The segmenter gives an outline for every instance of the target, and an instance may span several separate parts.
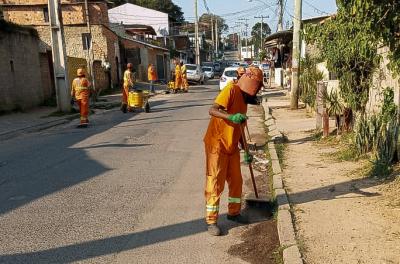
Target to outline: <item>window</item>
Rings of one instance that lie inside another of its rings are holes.
[[[82,38],[83,50],[87,50],[91,48],[90,47],[91,38],[89,33],[82,33]]]
[[[43,12],[44,20],[45,22],[49,22],[49,16],[48,7],[44,7],[46,8],[43,8]]]
[[[227,70],[229,71],[225,71],[224,74],[225,76],[230,77],[237,77],[238,74],[236,70],[231,71],[233,70]]]
[[[10,60],[10,69],[13,74],[15,70],[14,67],[14,61],[12,60]]]
[[[187,70],[197,70],[197,66],[195,65],[186,65]]]

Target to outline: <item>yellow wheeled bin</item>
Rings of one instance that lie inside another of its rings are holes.
[[[149,91],[145,90],[146,91],[136,90],[135,91],[131,91],[129,92],[128,101],[128,105],[129,111],[133,111],[134,109],[143,108],[146,113],[150,112],[150,105],[148,101],[149,95]]]

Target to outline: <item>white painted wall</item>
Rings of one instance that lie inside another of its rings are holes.
[[[122,23],[127,25],[130,24],[135,24],[148,25],[154,28],[155,31],[159,37],[169,35],[169,27],[168,14],[151,9],[146,8],[132,4],[127,3],[123,5],[113,8],[108,11],[110,23]]]

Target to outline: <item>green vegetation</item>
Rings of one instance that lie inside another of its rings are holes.
[[[393,89],[385,88],[382,94],[381,110],[377,113],[367,113],[366,108],[370,90],[374,89],[372,81],[373,75],[379,67],[381,58],[378,54],[378,48],[383,45],[389,47],[388,57],[390,61],[389,68],[397,76],[400,72],[400,17],[397,12],[400,7],[399,1],[387,0],[380,1],[368,0],[337,0],[338,10],[336,15],[325,21],[323,25],[306,25],[303,32],[305,40],[316,47],[319,51],[315,59],[306,58],[302,63],[303,69],[301,73],[300,82],[302,90],[301,98],[307,104],[313,107],[316,90],[316,82],[313,76],[317,76],[315,66],[318,61],[326,62],[328,70],[337,74],[339,81],[339,90],[324,95],[328,115],[336,117],[338,133],[342,125],[349,134],[342,135],[339,150],[335,155],[339,160],[353,160],[362,157],[369,156],[372,164],[371,175],[387,176],[390,172],[392,164],[396,161],[396,154],[398,139],[398,130],[399,120],[397,107],[394,103]],[[344,118],[344,125],[340,124]]]
[[[300,66],[300,75],[299,79],[300,93],[300,99],[307,105],[313,108],[317,107],[316,106],[317,82],[323,80],[323,74],[319,71],[316,66],[317,62],[317,59],[310,56],[311,55],[306,55],[305,59],[301,59]]]

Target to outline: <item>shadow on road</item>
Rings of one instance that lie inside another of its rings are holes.
[[[207,230],[204,218],[160,227],[144,231],[101,239],[70,245],[34,252],[0,255],[0,263],[68,263],[92,258],[134,249],[181,238],[208,231]],[[227,215],[220,215],[224,234],[228,233],[230,229],[238,226],[238,224],[224,220]],[[269,218],[258,218],[251,223],[261,222]]]

